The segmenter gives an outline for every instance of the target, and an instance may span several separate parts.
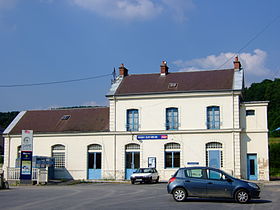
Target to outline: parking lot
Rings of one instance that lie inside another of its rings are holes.
[[[262,187],[261,199],[252,201],[248,204],[236,204],[233,200],[211,199],[198,199],[190,198],[185,202],[178,203],[174,201],[171,195],[167,194],[166,189],[166,183],[154,184],[138,184],[134,185],[128,184],[102,183],[82,184],[62,186],[52,185],[54,186],[26,186],[12,187],[8,190],[0,190],[0,208],[3,209],[85,209],[169,209],[225,209],[272,209],[279,209],[280,191],[280,185],[275,183],[264,185]]]

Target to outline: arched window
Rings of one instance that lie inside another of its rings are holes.
[[[211,106],[207,107],[207,129],[220,129],[220,107],[218,106]]]
[[[129,144],[128,143],[125,147],[126,150],[140,150],[140,145],[133,143]]]
[[[88,146],[88,150],[102,150],[102,146],[98,144],[92,144]]]
[[[219,168],[223,167],[223,150],[222,152],[223,147],[221,143],[217,142],[210,142],[206,144],[206,166],[214,167],[215,168]]]
[[[21,158],[21,145],[17,147],[17,158]]]
[[[65,146],[60,144],[56,144],[58,145],[53,145],[52,148],[52,157],[54,158],[55,162],[54,167],[57,168],[65,168]]]
[[[179,168],[180,166],[180,155],[181,149],[180,144],[176,143],[168,143],[164,145],[165,149],[165,168]]]

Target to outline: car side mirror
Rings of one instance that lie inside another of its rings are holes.
[[[226,181],[229,182],[233,182],[233,180],[229,178],[226,178]]]

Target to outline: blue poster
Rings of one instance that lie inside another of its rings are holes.
[[[21,154],[21,160],[20,175],[20,179],[23,180],[31,180],[32,178],[32,152],[30,151],[22,151]]]

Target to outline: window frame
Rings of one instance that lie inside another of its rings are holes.
[[[171,143],[166,143],[164,146],[164,168],[167,169],[176,168],[180,168],[181,162],[181,145],[179,143],[169,142]],[[169,163],[169,161],[167,161],[167,154],[171,154],[171,167],[166,165]],[[175,155],[178,154],[179,160],[179,165],[177,166],[175,161],[176,159]]]
[[[220,110],[220,106],[208,106],[206,110],[207,114],[206,112],[206,119],[207,129],[211,129],[215,130],[216,129],[220,129],[221,125],[221,121],[220,119],[221,115]],[[216,121],[216,116],[219,119],[217,120]]]
[[[139,131],[139,110],[137,109],[127,109],[126,112],[126,131]],[[131,119],[130,117],[131,115]]]
[[[65,145],[60,144],[56,144],[51,147],[51,155],[54,159],[54,168],[57,169],[62,169],[66,168],[66,149]],[[59,156],[60,155],[62,156]]]
[[[166,130],[178,130],[179,126],[179,111],[177,107],[169,107],[167,108],[166,109],[166,115],[165,126]],[[171,113],[171,117],[170,115]]]

